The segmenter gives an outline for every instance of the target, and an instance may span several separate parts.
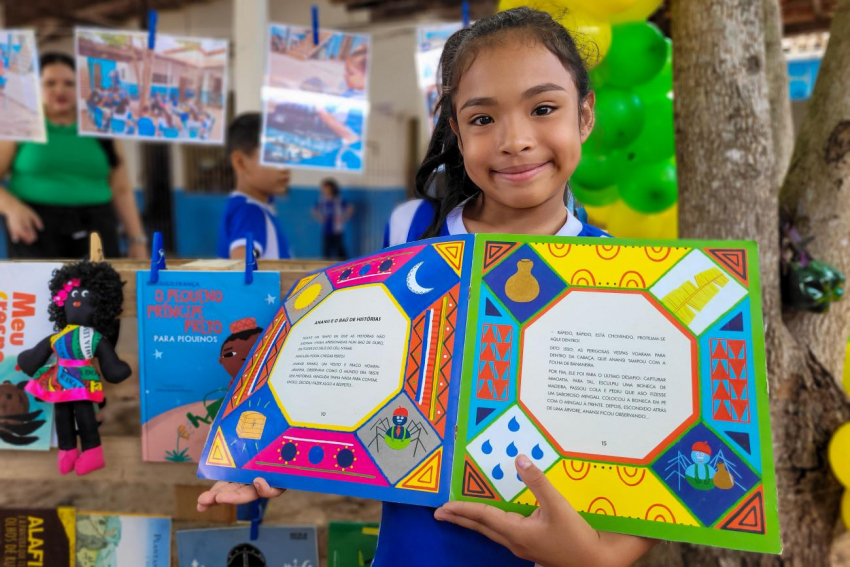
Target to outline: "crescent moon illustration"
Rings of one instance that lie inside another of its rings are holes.
[[[407,276],[406,281],[408,289],[415,294],[419,295],[423,295],[432,291],[435,288],[423,288],[416,280],[416,276],[418,269],[422,266],[424,262],[419,262],[411,269]]]

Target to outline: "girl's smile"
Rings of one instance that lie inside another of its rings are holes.
[[[508,182],[523,182],[531,179],[538,174],[553,166],[551,161],[541,163],[520,165],[509,167],[499,170],[494,170],[493,174]]]

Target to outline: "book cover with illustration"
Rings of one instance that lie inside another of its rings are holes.
[[[199,468],[201,477],[249,483],[260,475],[276,486],[435,506],[451,499],[482,502],[526,515],[538,504],[515,473],[514,458],[521,453],[528,455],[594,528],[663,539],[774,553],[781,551],[769,418],[757,253],[754,243],[726,241],[656,241],[503,235],[467,235],[414,242],[340,264],[304,277],[293,288],[228,393],[207,440]]]
[[[0,449],[35,450],[49,450],[53,425],[53,404],[41,401],[23,389],[30,378],[21,371],[17,364],[17,357],[20,352],[32,347],[39,341],[55,332],[47,314],[50,297],[48,285],[54,270],[61,267],[62,263],[46,262],[6,262],[0,274]]]
[[[79,511],[76,518],[75,557],[76,567],[122,567],[131,565],[142,567],[169,567],[171,563],[171,521],[169,517],[134,515],[122,515],[104,512],[87,512]]]
[[[251,540],[250,527],[233,527],[177,531],[178,562],[180,566],[195,567],[242,566],[319,567],[316,526],[272,526],[260,525],[256,539]]]
[[[197,462],[210,427],[230,385],[256,341],[271,321],[280,306],[280,275],[275,272],[255,272],[253,282],[246,285],[243,272],[159,271],[157,283],[150,283],[150,271],[139,271],[137,275],[137,288],[143,457],[146,461]]]
[[[374,559],[377,546],[379,527],[378,523],[342,522],[330,522],[328,526],[328,567],[370,567]]]
[[[0,509],[0,564],[4,567],[27,567],[40,566],[63,567],[75,567],[74,553],[75,545],[75,509],[68,506],[50,509]]]

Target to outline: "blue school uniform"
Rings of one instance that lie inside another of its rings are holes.
[[[252,233],[254,247],[259,259],[287,259],[292,257],[287,240],[279,225],[273,202],[263,203],[244,194],[234,191],[228,198],[224,214],[219,230],[217,254],[222,258],[229,258],[230,252],[235,248],[246,245],[248,232]]]
[[[435,521],[433,508],[384,502],[377,551],[372,567],[429,567],[437,565],[444,567],[532,567],[533,563],[516,557],[506,548],[475,532],[450,523]],[[414,200],[401,205],[394,210],[385,233],[385,246],[392,246],[419,240],[433,219],[434,207],[424,200]],[[568,211],[568,220],[557,235],[562,236],[609,237],[607,233],[580,220]],[[462,218],[463,204],[449,214],[440,231],[440,236],[467,234]]]

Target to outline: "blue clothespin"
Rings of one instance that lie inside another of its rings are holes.
[[[463,28],[468,28],[470,23],[469,6],[469,2],[465,0],[462,4],[462,16]]]
[[[148,50],[155,50],[156,40],[156,29],[158,17],[158,14],[156,10],[149,10],[148,13]]]
[[[258,269],[258,264],[254,248],[253,233],[248,231],[246,238],[245,259],[245,283],[250,285],[253,281],[253,272]]]
[[[319,23],[318,6],[314,4],[311,8],[312,20],[312,27],[313,39],[314,45],[319,46]]]
[[[155,232],[153,236],[152,245],[151,263],[150,278],[149,283],[153,284],[158,282],[159,270],[166,270],[166,265],[165,252],[163,242],[163,236],[161,232]]]

